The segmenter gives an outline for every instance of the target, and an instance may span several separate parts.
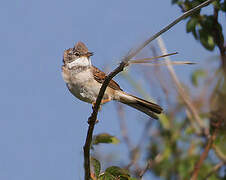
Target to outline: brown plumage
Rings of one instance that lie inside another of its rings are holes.
[[[98,67],[92,66],[92,69],[93,75],[96,81],[102,84],[104,81],[106,77],[106,74],[97,68]],[[112,79],[108,85],[109,87],[115,90],[122,90],[118,84],[113,80]]]
[[[125,101],[123,98],[119,99],[119,101],[136,109],[143,112],[148,115],[154,118],[154,119],[158,119],[158,115],[157,117],[156,114],[160,114],[163,110],[160,106],[156,104],[142,99],[126,93],[124,91],[123,93],[134,98],[134,101],[132,101],[129,103],[127,102],[127,98]],[[106,77],[106,74],[94,66],[92,66],[92,70],[94,77],[96,81],[102,84],[104,81]],[[109,87],[115,90],[123,91],[117,83],[113,80],[112,79],[108,85],[108,87]]]
[[[90,56],[94,54],[90,52],[83,42],[79,42],[73,47],[75,48],[70,48],[64,51],[64,58],[63,60],[64,64],[62,67],[62,73],[64,80],[67,84],[67,86],[72,94],[79,99],[86,102],[94,104],[99,93],[100,88],[106,77],[106,74],[91,64]],[[103,98],[102,103],[103,104],[112,100],[115,100],[132,107],[142,112],[155,119],[159,119],[158,118],[157,114],[161,114],[162,110],[163,110],[160,106],[156,104],[137,97],[126,93],[120,87],[114,80],[111,80],[106,90]]]

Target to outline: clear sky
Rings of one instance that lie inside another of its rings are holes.
[[[91,112],[91,106],[74,98],[67,89],[61,77],[61,70],[63,51],[67,48],[71,47],[79,40],[85,42],[90,50],[95,53],[92,59],[94,64],[102,69],[107,66],[111,71],[117,64],[119,59],[125,55],[132,48],[143,42],[147,38],[158,31],[181,14],[180,9],[176,6],[172,6],[170,0],[153,1],[149,0],[107,0],[90,1],[86,0],[66,0],[62,1],[50,0],[22,0],[18,1],[2,1],[0,8],[0,20],[1,24],[0,33],[1,64],[0,79],[1,84],[0,91],[0,160],[0,180],[42,180],[83,179],[83,156],[82,147],[84,143],[87,130],[87,119]],[[185,33],[185,22],[181,22],[163,36],[169,52],[180,52],[176,59],[181,60],[185,59],[201,61],[211,54],[203,49],[199,43],[195,41],[191,35]],[[114,103],[110,103],[103,107],[98,118],[100,122],[95,129],[95,133],[108,132],[121,139],[117,117]],[[143,127],[133,116],[141,115],[145,119],[145,115],[127,109],[130,132],[136,132],[138,137]],[[189,81],[190,68],[177,68],[177,72],[184,81]],[[126,155],[128,154],[125,146],[106,145],[112,149]],[[123,89],[131,92],[135,92],[129,84],[117,77]],[[117,159],[128,159],[119,154]],[[168,105],[164,105],[166,110]]]

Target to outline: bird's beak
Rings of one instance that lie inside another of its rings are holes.
[[[93,52],[87,52],[86,55],[88,57],[93,56]]]

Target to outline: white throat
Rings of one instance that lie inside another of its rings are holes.
[[[91,62],[90,58],[83,56],[67,64],[68,67],[71,68],[78,66],[91,66]]]

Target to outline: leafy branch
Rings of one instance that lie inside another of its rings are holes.
[[[171,23],[165,27],[160,31],[159,32],[152,36],[143,43],[136,49],[132,51],[126,56],[124,57],[118,67],[109,74],[105,79],[105,80],[102,85],[95,103],[92,114],[91,115],[88,120],[89,127],[88,128],[85,144],[83,148],[84,150],[84,162],[85,176],[85,180],[90,180],[90,151],[94,128],[98,113],[98,110],[100,106],[105,91],[111,79],[119,73],[124,70],[125,67],[128,66],[128,62],[139,53],[142,49],[159,36],[167,31],[179,22],[184,19],[191,15],[203,7],[207,6],[208,5],[214,1],[215,0],[208,0],[186,12]]]

